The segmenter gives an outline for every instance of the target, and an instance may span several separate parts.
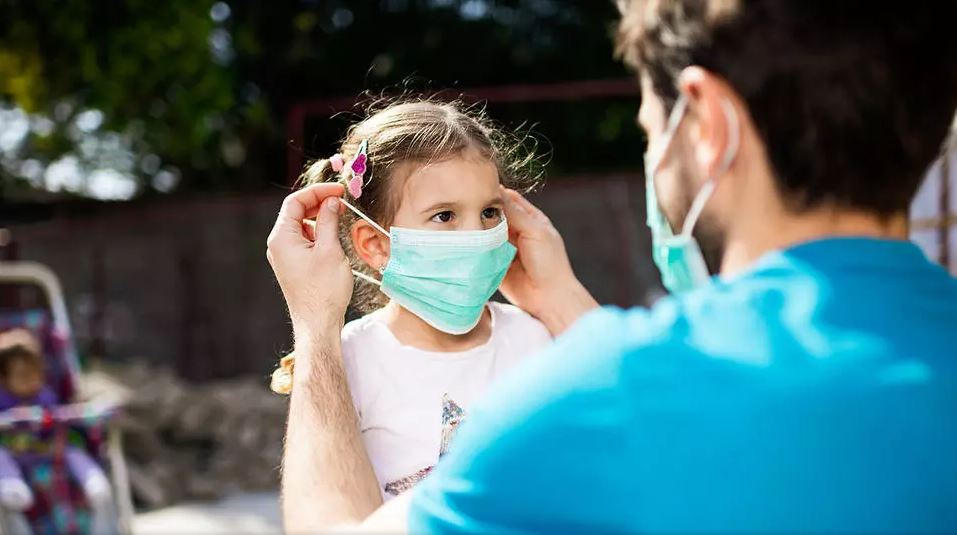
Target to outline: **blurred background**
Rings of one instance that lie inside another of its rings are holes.
[[[612,56],[613,2],[586,0],[287,0],[283,1],[135,0],[0,0],[0,261],[35,261],[50,267],[62,285],[75,348],[95,388],[123,391],[132,498],[142,511],[185,501],[220,498],[241,491],[275,491],[285,402],[266,392],[267,378],[279,356],[290,349],[290,329],[281,297],[264,257],[264,242],[281,200],[308,161],[332,154],[341,135],[374,96],[431,92],[485,104],[488,114],[503,127],[533,133],[548,161],[546,186],[534,198],[562,232],[578,274],[603,304],[646,305],[663,295],[648,249],[641,168],[644,139],[634,120],[640,102],[634,78]],[[957,270],[957,158],[952,151],[929,171],[927,183],[914,206],[914,237],[930,256]],[[240,499],[240,509],[256,509]]]
[[[264,257],[264,241],[280,201],[308,160],[331,155],[345,128],[359,117],[371,97],[423,91],[487,103],[487,112],[505,128],[532,131],[549,163],[541,203],[564,233],[578,270],[603,303],[648,303],[658,277],[646,258],[640,171],[644,140],[634,120],[639,104],[636,83],[612,56],[611,33],[616,11],[611,2],[440,0],[225,2],[174,0],[166,2],[2,1],[0,15],[0,161],[3,223],[17,256],[53,266],[66,287],[79,345],[84,354],[119,358],[140,357],[168,365],[190,380],[205,380],[251,373],[265,376],[289,342],[287,318]]]

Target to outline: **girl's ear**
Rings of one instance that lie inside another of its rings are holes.
[[[361,260],[374,270],[378,271],[386,265],[390,256],[389,239],[379,231],[363,220],[358,220],[351,227],[350,235],[354,249]]]

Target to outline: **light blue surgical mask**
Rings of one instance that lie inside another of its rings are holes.
[[[480,231],[437,231],[392,227],[387,231],[348,203],[342,203],[390,239],[390,260],[381,272],[382,280],[378,281],[362,273],[352,271],[360,279],[378,285],[383,293],[436,329],[451,334],[464,334],[470,332],[479,323],[487,302],[500,285],[516,253],[516,249],[508,241],[508,227],[505,219],[494,228]]]
[[[688,106],[687,98],[682,94],[677,101],[671,113],[658,150],[649,149],[645,157],[647,223],[651,231],[653,259],[661,274],[663,284],[672,293],[682,292],[707,283],[711,278],[700,247],[692,233],[706,203],[714,192],[717,178],[727,171],[737,154],[740,133],[736,113],[729,101],[722,101],[722,108],[728,121],[729,139],[722,161],[713,176],[708,178],[694,199],[682,226],[681,232],[675,235],[657,200],[654,177],[668,153]]]

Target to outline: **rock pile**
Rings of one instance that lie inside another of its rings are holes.
[[[251,377],[194,385],[178,379],[171,372],[136,364],[95,369],[86,375],[84,383],[85,398],[112,399],[125,407],[116,422],[122,432],[123,443],[134,500],[143,508],[156,508],[185,500],[216,499],[237,490],[252,491],[273,490],[278,488],[280,462],[287,405],[286,399],[269,391],[266,378]]]

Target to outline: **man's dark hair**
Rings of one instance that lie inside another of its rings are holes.
[[[696,64],[725,78],[741,95],[764,142],[779,189],[793,210],[804,210],[828,203],[889,215],[907,210],[929,165],[940,151],[957,107],[957,1],[884,2],[876,0],[625,0],[618,38],[618,54],[632,66],[646,73],[669,111],[677,98],[676,79],[683,68]]]

